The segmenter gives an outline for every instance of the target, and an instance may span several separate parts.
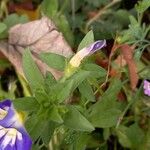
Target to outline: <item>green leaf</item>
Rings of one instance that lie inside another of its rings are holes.
[[[26,23],[28,21],[28,17],[24,15],[20,16],[16,14],[11,14],[9,15],[5,18],[3,22],[7,25],[8,29],[13,26],[20,23]]]
[[[105,108],[102,112],[102,108],[99,112],[101,114],[93,115],[91,121],[92,123],[95,127],[108,128],[116,125],[119,117],[121,113],[121,111],[117,109],[112,109],[110,108],[109,110],[105,110]]]
[[[127,135],[127,132],[128,128],[124,126],[121,125],[121,127],[120,125],[116,131],[118,138],[119,142],[123,147],[127,148],[131,148],[131,143]]]
[[[138,123],[135,123],[131,125],[132,126],[126,127],[121,125],[116,131],[117,135],[119,139],[120,144],[123,146],[127,148],[136,149],[138,150],[139,149],[139,145],[140,147],[142,143],[143,144],[144,137],[144,133],[141,128],[136,124]]]
[[[58,10],[58,1],[56,0],[43,0],[42,5],[41,6],[42,10],[46,16],[53,17],[55,16]]]
[[[39,104],[34,97],[24,97],[22,98],[18,98],[13,101],[13,103],[15,107],[17,110],[28,111],[35,111],[39,109],[40,105]]]
[[[50,85],[51,86],[55,84],[56,84],[56,80],[52,74],[53,73],[47,72],[46,74],[45,83]]]
[[[0,34],[4,31],[5,31],[7,27],[4,23],[0,23]]]
[[[44,80],[42,75],[37,66],[32,58],[31,52],[27,49],[26,49],[23,55],[23,69],[26,77],[31,87],[31,88],[33,91],[38,88],[38,89],[43,88],[44,84]]]
[[[46,122],[43,118],[44,117],[39,116],[36,114],[37,115],[33,115],[25,122],[25,126],[27,130],[33,141],[35,141],[40,137],[42,133],[45,128],[47,120]]]
[[[51,74],[53,73],[47,72],[46,75],[44,82],[45,82],[45,89],[46,93],[50,93],[48,94],[52,93],[50,92],[52,88],[56,83],[57,85],[57,82],[53,75]]]
[[[64,56],[53,53],[41,53],[40,56],[41,60],[47,64],[49,66],[56,69],[63,71],[65,67],[65,57]]]
[[[144,13],[144,11],[146,11],[150,6],[150,1],[148,0],[141,0],[143,1],[138,1],[138,5],[137,3],[135,7],[139,13]]]
[[[9,61],[4,59],[1,59],[0,62],[0,68],[3,69],[10,67],[11,65]]]
[[[111,134],[110,129],[111,128],[104,128],[103,131],[103,136],[105,141],[107,141],[109,138]]]
[[[67,99],[71,94],[73,91],[73,86],[74,84],[73,79],[71,82],[67,82],[67,84],[63,86],[65,87],[60,91],[59,92],[57,96],[57,98],[59,102],[60,103]]]
[[[90,135],[86,133],[80,133],[75,140],[74,143],[75,150],[85,150],[87,146],[87,144],[90,139]]]
[[[58,91],[57,98],[60,103],[67,99],[74,90],[90,75],[90,72],[88,71],[81,70],[79,71],[75,74],[68,80],[64,83],[64,86],[62,90],[60,91]]]
[[[81,50],[82,48],[86,47],[92,43],[94,42],[94,35],[92,30],[88,32],[82,40],[78,47],[78,50],[77,51]]]
[[[58,108],[55,106],[53,106],[50,110],[49,115],[49,119],[53,121],[61,124],[62,122],[63,124],[63,118],[62,120],[60,113],[59,115]]]
[[[75,130],[81,131],[85,131],[90,132],[94,130],[94,128],[90,122],[73,106],[69,106],[68,108],[69,110],[66,114],[64,119],[64,123],[66,126]]]
[[[107,76],[106,75],[106,70],[103,68],[95,64],[90,63],[86,63],[85,65],[84,63],[83,69],[91,72],[90,75],[91,73],[91,77],[95,78],[99,78]]]
[[[118,104],[116,100],[117,99],[117,95],[119,92],[121,88],[121,84],[120,80],[116,79],[114,79],[111,83],[108,89],[102,96],[98,102],[93,105],[90,109],[90,119],[92,123],[95,127],[99,127],[106,128],[111,127],[117,124],[118,119],[121,113],[121,112],[118,108]]]
[[[59,30],[63,33],[63,35],[70,45],[73,45],[74,43],[74,37],[72,32],[68,21],[66,17],[66,16],[61,14],[61,15],[55,18],[53,18],[54,21]]]
[[[46,121],[44,128],[42,132],[42,135],[41,136],[43,141],[45,145],[48,145],[50,141],[50,140],[52,137],[56,127],[56,123],[50,121]]]
[[[87,99],[87,101],[95,101],[95,98],[92,87],[91,86],[88,81],[86,81],[86,80],[82,82],[79,86],[80,87],[78,87],[81,94],[81,95]]]
[[[35,98],[39,103],[40,104],[44,104],[44,102],[49,102],[49,97],[47,93],[42,89],[36,89],[34,92]]]
[[[149,150],[150,148],[150,124],[148,124],[149,126],[146,132],[145,138],[143,138],[143,141],[139,147],[138,150]]]
[[[17,24],[22,23],[26,23],[28,21],[28,17],[24,15],[20,16],[16,14],[11,14],[7,16],[3,21],[3,23],[7,26],[7,30],[4,31],[0,36],[0,38],[6,38],[8,36],[8,32],[11,27]]]
[[[144,136],[144,132],[142,130],[138,125],[137,123],[136,123],[132,125],[128,128],[127,133],[127,135],[131,143],[131,147],[135,149],[139,149],[137,148],[142,144]]]

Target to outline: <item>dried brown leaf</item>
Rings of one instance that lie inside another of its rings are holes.
[[[123,56],[127,63],[129,70],[130,81],[132,90],[135,90],[136,86],[138,82],[138,77],[136,64],[133,58],[133,55],[134,47],[132,47],[126,44],[122,45],[121,44],[120,48]]]
[[[0,50],[8,59],[14,66],[15,67],[17,72],[23,75],[22,62],[22,55],[26,47],[29,47],[32,53],[33,57],[42,73],[44,74],[48,71],[49,71],[58,79],[62,74],[62,73],[54,69],[49,67],[36,56],[42,52],[51,52],[62,55],[68,58],[71,54],[72,56],[72,51],[70,47],[65,40],[62,34],[63,33],[58,32],[57,29],[51,20],[50,20],[46,17],[44,17],[39,20],[34,21],[23,24],[19,24],[11,28],[9,32],[9,40],[5,42],[0,42]]]

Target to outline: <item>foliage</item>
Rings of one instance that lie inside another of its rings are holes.
[[[25,89],[22,85],[20,90],[17,83],[23,81],[15,75],[15,79],[8,83],[10,87],[7,90],[3,88],[3,75],[1,79],[0,94],[0,99],[7,98],[11,98],[17,110],[25,114],[25,126],[33,141],[33,149],[38,150],[48,149],[53,150],[84,150],[89,149],[93,150],[110,149],[122,150],[127,148],[133,150],[150,150],[150,100],[148,96],[144,95],[143,90],[143,79],[149,80],[150,64],[148,59],[150,42],[148,41],[150,28],[143,20],[144,14],[150,5],[150,1],[146,0],[140,1],[129,11],[122,7],[124,1],[115,0],[111,1],[89,0],[70,0],[43,0],[42,3],[36,2],[40,7],[41,14],[47,16],[53,20],[68,42],[77,52],[92,43],[97,39],[110,39],[114,44],[108,41],[108,46],[103,50],[84,60],[78,68],[70,68],[69,63],[70,59],[58,54],[44,52],[39,54],[38,58],[45,62],[48,66],[63,72],[69,68],[72,73],[67,76],[65,72],[60,79],[56,80],[52,73],[48,71],[45,76],[40,71],[32,56],[32,53],[29,48],[25,48],[22,59],[23,65],[23,69],[25,76]],[[14,25],[20,23],[28,22],[27,16],[18,16],[16,12],[15,14],[6,15],[0,23],[0,37],[2,40],[8,37],[8,30]],[[131,61],[136,65],[136,69],[139,81],[132,90],[129,82],[132,68],[128,69]],[[133,48],[133,57],[128,58],[132,60],[126,61],[121,49],[124,45],[128,45],[129,51]],[[4,68],[11,66],[8,62],[2,60],[0,64]],[[15,95],[22,90],[27,90],[28,96],[21,94]],[[117,58],[121,57],[121,63]]]

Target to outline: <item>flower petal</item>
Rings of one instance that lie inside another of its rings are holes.
[[[14,107],[11,101],[9,100],[4,100],[6,101],[0,102],[0,150],[30,150],[32,145],[32,142],[21,121],[20,122],[19,116],[14,108]]]
[[[89,45],[89,46],[84,48],[76,53],[75,56],[73,56],[69,63],[70,65],[74,67],[78,67],[80,64],[83,58],[85,58],[87,56],[92,54],[105,46],[106,46],[106,40],[101,40],[97,41]]]

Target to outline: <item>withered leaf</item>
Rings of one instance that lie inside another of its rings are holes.
[[[32,53],[33,57],[33,58],[36,62],[41,72],[44,74],[48,71],[50,71],[55,77],[57,80],[62,74],[62,73],[54,69],[49,67],[44,63],[36,56],[42,52],[51,52],[62,55],[66,57],[67,57],[71,56],[73,52],[68,44],[65,40],[62,34],[63,33],[58,32],[56,27],[52,21],[48,18],[44,17],[39,20],[37,20],[23,24],[20,24],[16,25],[10,29],[9,33],[9,37],[8,41],[1,41],[0,44],[0,51],[5,55],[15,68],[18,73],[24,76],[23,70],[22,67],[22,54],[26,47],[29,47]]]
[[[127,64],[129,69],[129,73],[131,85],[132,90],[135,90],[136,86],[138,82],[138,77],[136,64],[133,58],[133,52],[134,48],[126,44],[124,44],[120,46],[121,52]]]

